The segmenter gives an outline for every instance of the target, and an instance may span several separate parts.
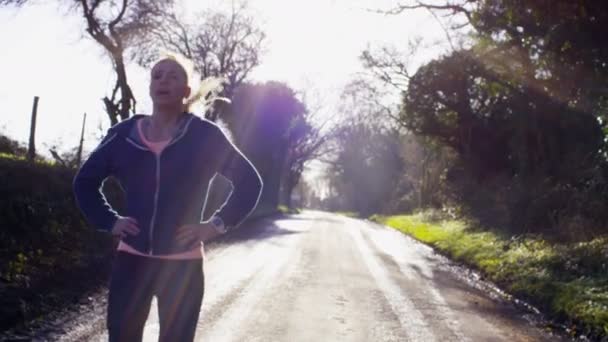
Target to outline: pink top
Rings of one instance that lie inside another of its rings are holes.
[[[203,257],[203,246],[194,248],[188,251],[174,254],[162,255],[152,255],[143,253],[138,251],[123,241],[121,240],[118,245],[117,250],[141,256],[163,259],[179,260],[190,259],[199,259]],[[148,140],[143,133],[142,125],[142,121],[140,118],[137,122],[138,133],[141,141],[154,153],[158,155],[170,143],[171,139],[169,139],[157,142],[153,142]]]

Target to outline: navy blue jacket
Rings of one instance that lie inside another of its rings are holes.
[[[228,229],[238,226],[254,209],[261,195],[262,181],[254,166],[229,140],[218,126],[211,122],[188,113],[183,115],[179,130],[167,147],[157,156],[140,141],[135,122],[145,116],[137,115],[110,128],[106,136],[81,167],[73,182],[77,203],[87,220],[98,229],[110,231],[119,216],[109,205],[101,191],[101,186],[107,177],[112,176],[118,180],[126,195],[126,212],[122,215],[136,218],[140,234],[127,236],[124,240],[127,244],[144,253],[159,255],[184,252],[175,242],[176,227],[186,224],[200,223],[210,181],[218,172],[232,182],[233,190],[227,200],[214,214],[222,218]]]

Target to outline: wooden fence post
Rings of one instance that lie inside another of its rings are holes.
[[[31,119],[30,134],[28,150],[27,158],[29,161],[33,161],[35,157],[35,136],[36,124],[37,110],[39,98],[38,96],[35,96],[34,99]]]
[[[83,121],[82,125],[81,136],[78,150],[77,155],[77,168],[79,168],[81,166],[82,154],[84,138],[85,127],[86,119],[86,113],[84,113]]]

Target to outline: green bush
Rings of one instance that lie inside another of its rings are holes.
[[[0,313],[0,330],[37,316],[40,306],[59,304],[55,302],[48,303],[54,296],[45,299],[46,295],[62,290],[68,280],[86,284],[86,279],[73,279],[91,267],[102,267],[109,265],[113,242],[109,235],[92,229],[86,224],[76,206],[72,190],[72,182],[75,170],[44,163],[31,163],[19,158],[7,157],[0,157],[0,304],[3,308]],[[119,193],[114,189],[112,197],[116,203]]]

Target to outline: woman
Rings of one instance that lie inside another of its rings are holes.
[[[254,167],[227,138],[219,127],[184,110],[184,106],[191,93],[186,68],[174,58],[161,59],[152,69],[149,91],[153,104],[152,115],[137,115],[114,126],[82,166],[74,180],[74,191],[80,209],[91,224],[120,238],[117,254],[114,261],[109,289],[107,324],[110,341],[140,341],[153,296],[157,297],[160,324],[160,341],[193,341],[204,290],[201,243],[217,236],[239,225],[256,206],[261,193],[262,181]],[[201,222],[209,182],[217,172],[231,180],[234,188],[228,199],[209,220]],[[100,190],[102,184],[109,175],[115,177],[125,191],[127,202],[125,216],[118,215],[109,205]]]

